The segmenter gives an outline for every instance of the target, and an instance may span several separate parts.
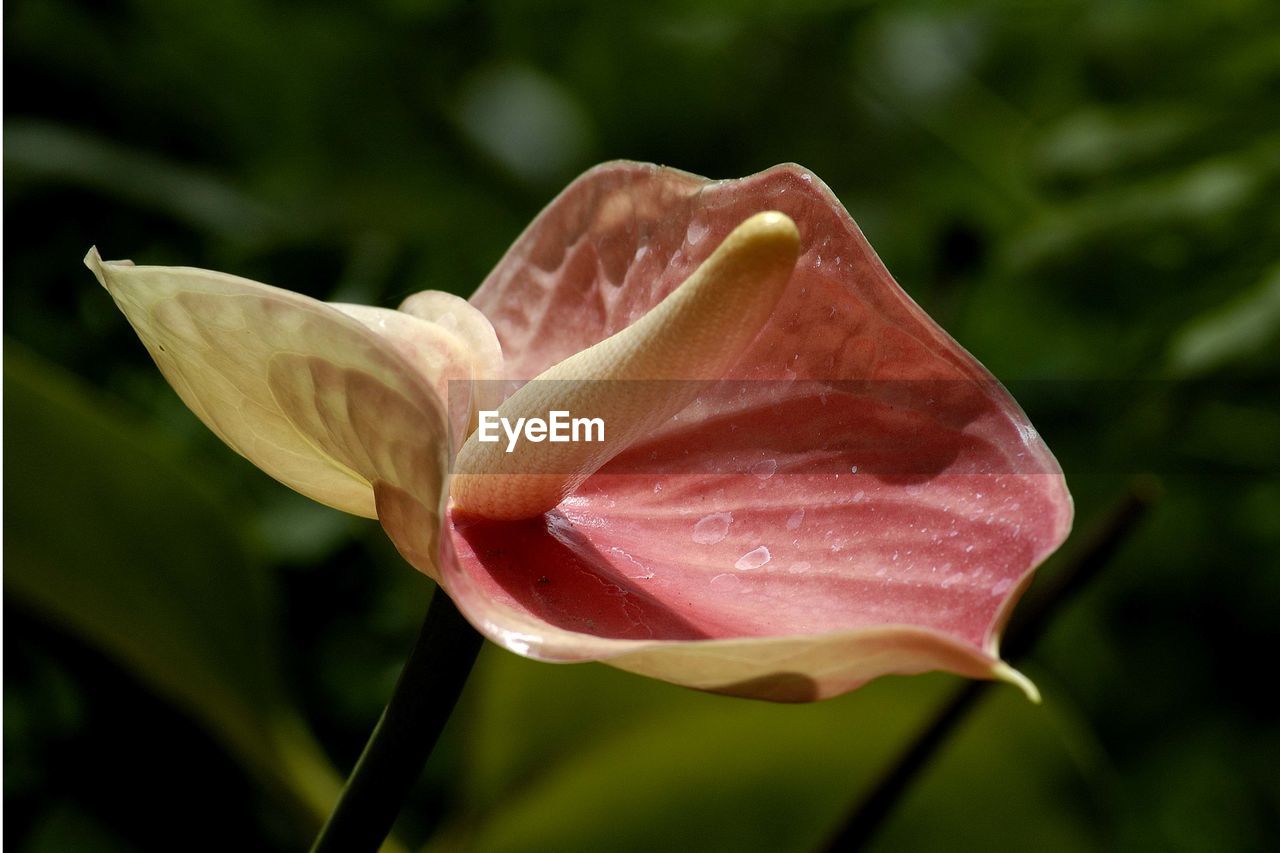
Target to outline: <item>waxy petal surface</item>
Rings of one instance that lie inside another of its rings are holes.
[[[399,312],[430,322],[444,329],[463,342],[469,352],[471,362],[470,377],[473,381],[464,393],[456,385],[450,391],[454,398],[444,397],[452,415],[460,419],[467,409],[497,409],[503,401],[505,385],[505,364],[503,352],[494,329],[484,314],[462,297],[439,291],[422,291],[405,299],[398,308]],[[475,426],[473,418],[465,430],[456,432],[454,446],[456,452]]]
[[[481,314],[459,297],[444,293],[426,292],[410,298],[433,304],[441,304],[434,297],[445,297],[444,303],[452,309],[439,322],[401,311],[353,304],[333,303],[332,307],[362,323],[393,348],[418,372],[450,415],[451,446],[456,450],[474,427],[474,411],[476,407],[488,408],[499,404],[501,383],[494,381],[500,376],[502,356],[492,328]],[[469,315],[465,327],[454,319],[464,312]]]
[[[944,669],[968,675],[1019,679],[998,658],[999,633],[1033,570],[1068,535],[1072,504],[1057,463],[1006,390],[899,289],[851,219],[822,182],[798,166],[782,166],[736,181],[713,182],[681,172],[632,162],[599,166],[568,187],[526,231],[472,299],[491,320],[506,353],[508,373],[527,378],[633,323],[677,286],[739,222],[764,209],[790,216],[800,228],[802,257],[770,321],[718,386],[582,484],[555,512],[523,522],[483,522],[451,517],[442,547],[441,577],[465,613],[492,639],[520,653],[552,660],[598,659],[689,686],[778,699],[805,699],[841,693],[879,674]]]
[[[758,213],[739,226],[691,276],[636,323],[557,364],[509,397],[498,413],[507,420],[542,416],[553,409],[589,412],[609,425],[606,440],[596,443],[528,444],[514,451],[471,435],[457,459],[450,493],[457,508],[488,518],[519,519],[538,516],[552,509],[602,465],[695,401],[704,381],[716,382],[760,333],[785,289],[798,255],[798,234],[792,220],[775,212]],[[627,393],[617,393],[623,383]]]
[[[344,311],[309,298],[238,277],[192,268],[135,266],[128,262],[102,262],[94,249],[85,260],[130,321],[164,375],[188,406],[227,444],[280,481],[313,499],[352,513],[375,517],[380,494],[405,492],[430,515],[437,513],[448,461],[444,407],[439,394],[451,378],[467,377],[470,360],[464,343],[440,327],[412,317],[361,307]],[[433,547],[414,553],[415,563],[429,572]]]
[[[504,356],[495,331],[485,315],[460,296],[440,291],[423,291],[407,297],[396,311],[434,324],[449,332],[464,343],[471,355],[471,377],[477,380],[496,380],[504,377]]]

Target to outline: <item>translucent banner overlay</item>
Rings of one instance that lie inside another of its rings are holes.
[[[449,411],[457,448],[465,435],[478,441],[479,409],[487,411],[485,433],[505,456],[501,473],[573,474],[586,465],[604,475],[751,475],[764,480],[780,474],[922,480],[939,474],[1004,475],[1057,474],[1057,466],[1045,443],[1073,470],[1084,472],[1196,472],[1214,439],[1212,423],[1188,423],[1186,443],[1157,445],[1143,440],[1144,431],[1177,416],[1187,400],[1217,399],[1217,419],[1232,419],[1234,397],[1257,400],[1259,383],[1080,380],[1039,380],[1011,383],[1009,390],[994,381],[916,380],[890,381],[818,381],[797,379],[757,381],[452,382],[449,391]],[[1078,447],[1089,422],[1112,426],[1117,418],[1133,420],[1128,442],[1106,447]],[[1251,471],[1274,469],[1276,452],[1266,455],[1264,440],[1256,452],[1241,448],[1242,464]],[[1035,416],[1032,422],[1047,432],[1044,441],[1021,412],[1009,391]],[[1055,431],[1075,440],[1077,445],[1059,443]]]

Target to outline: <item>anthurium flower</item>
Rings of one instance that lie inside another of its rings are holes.
[[[786,164],[740,180],[712,181],[668,168],[617,161],[596,167],[568,186],[528,227],[469,301],[436,291],[414,295],[397,310],[330,304],[222,273],[87,259],[186,404],[231,447],[298,492],[339,509],[378,519],[406,559],[435,580],[481,633],[513,652],[547,661],[597,661],[698,689],[795,702],[840,694],[882,674],[940,670],[1034,687],[998,657],[1000,632],[1033,571],[1068,535],[1073,507],[1059,466],[1008,392],[899,288],[828,187],[801,167]],[[477,411],[495,411],[513,422],[557,409],[600,416],[610,432],[602,443],[529,443],[514,448],[478,441]]]

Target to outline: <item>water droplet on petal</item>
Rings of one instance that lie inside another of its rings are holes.
[[[857,474],[859,469],[857,465],[852,465],[851,468],[851,473],[856,474]]]
[[[707,223],[698,221],[693,221],[688,227],[686,235],[686,240],[691,246],[699,244],[709,231],[709,227]]]
[[[767,547],[760,546],[755,549],[742,556],[735,564],[735,568],[741,571],[747,571],[759,568],[770,561],[771,555]]]
[[[793,512],[788,519],[786,523],[786,528],[789,530],[795,530],[799,527],[803,520],[805,515],[805,510],[801,508]]]
[[[726,537],[732,521],[731,513],[721,512],[707,515],[698,521],[694,526],[692,537],[695,542],[699,544],[709,545],[718,543]]]
[[[792,574],[802,574],[806,572],[811,568],[811,563],[804,561],[799,561],[791,564],[788,571]]]
[[[711,579],[711,586],[723,589],[730,589],[735,588],[741,583],[739,579],[736,575],[729,573],[722,573],[715,576]]]
[[[1000,596],[1006,593],[1012,586],[1012,581],[1008,579],[1003,579],[992,586],[991,591],[991,596]]]
[[[766,459],[753,464],[750,468],[750,473],[761,480],[768,480],[777,471],[777,462],[773,459]]]

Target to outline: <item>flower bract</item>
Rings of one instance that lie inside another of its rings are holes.
[[[828,187],[801,166],[783,165],[739,180],[713,181],[668,168],[616,161],[596,167],[572,183],[533,221],[469,300],[431,290],[411,297],[397,310],[327,303],[223,273],[87,259],[184,402],[230,446],[289,487],[337,509],[379,519],[405,559],[437,581],[473,625],[492,641],[522,655],[549,661],[599,661],[690,687],[766,699],[801,701],[837,695],[880,675],[940,670],[1033,686],[999,658],[1000,633],[1033,571],[1069,533],[1073,505],[1057,462],[1006,389],[903,293]],[[517,449],[480,442],[474,427],[482,409],[519,419],[559,410],[601,417],[607,438],[599,443],[526,443]]]

